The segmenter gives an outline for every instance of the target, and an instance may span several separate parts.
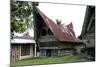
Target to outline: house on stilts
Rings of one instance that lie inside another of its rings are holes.
[[[62,25],[59,25],[54,22],[49,18],[42,12],[40,11],[38,7],[36,7],[35,17],[34,20],[35,18],[34,27],[34,31],[35,39],[37,46],[37,56],[42,57],[58,56],[68,55],[72,55],[76,53],[80,53],[80,49],[84,47],[82,44],[83,42],[77,39],[74,32],[73,25],[71,22],[68,26],[67,24],[64,28]]]

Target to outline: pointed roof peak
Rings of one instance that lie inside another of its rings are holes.
[[[46,25],[48,26],[55,37],[57,39],[60,41],[71,42],[69,41],[74,42],[78,42],[75,35],[73,28],[73,26],[72,21],[70,24],[66,25],[66,26],[68,30],[66,33],[66,30],[63,25],[61,28],[60,26],[56,24],[44,14],[38,9],[40,8],[36,8],[41,17]]]

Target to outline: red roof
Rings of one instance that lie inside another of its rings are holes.
[[[65,42],[78,42],[78,40],[77,40],[74,32],[72,23],[71,22],[68,26],[67,24],[66,27],[60,26],[56,24],[50,19],[45,15],[37,8],[37,10],[42,18],[46,24],[50,29],[54,35],[57,40]]]

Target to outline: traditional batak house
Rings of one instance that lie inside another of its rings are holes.
[[[95,60],[95,6],[87,6],[86,11],[84,22],[81,34],[79,37],[80,39],[85,40],[85,48],[84,51],[85,49],[85,54],[87,54],[87,56],[94,60]]]
[[[78,52],[78,53],[80,52],[80,48],[82,48],[81,44],[83,43],[81,42],[76,38],[73,28],[73,24],[71,23],[68,25],[67,25],[64,27],[60,25],[56,24],[42,12],[36,7],[35,15],[34,17],[35,21],[34,26],[35,38],[37,46],[37,56],[42,57],[58,56],[68,55],[72,55]]]
[[[19,60],[23,59],[32,58],[36,56],[36,48],[35,50],[36,46],[35,41],[32,39],[34,38],[28,35],[24,35],[19,37],[18,36],[11,40],[11,53],[10,57],[11,55],[11,60],[15,61],[13,60]]]

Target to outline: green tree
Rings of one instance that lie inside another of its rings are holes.
[[[22,33],[26,31],[27,31],[28,34],[28,29],[34,28],[33,27],[33,3],[32,2],[22,1],[14,1],[12,0],[11,3],[11,35],[12,39],[14,35],[13,36],[14,32],[18,33]]]

